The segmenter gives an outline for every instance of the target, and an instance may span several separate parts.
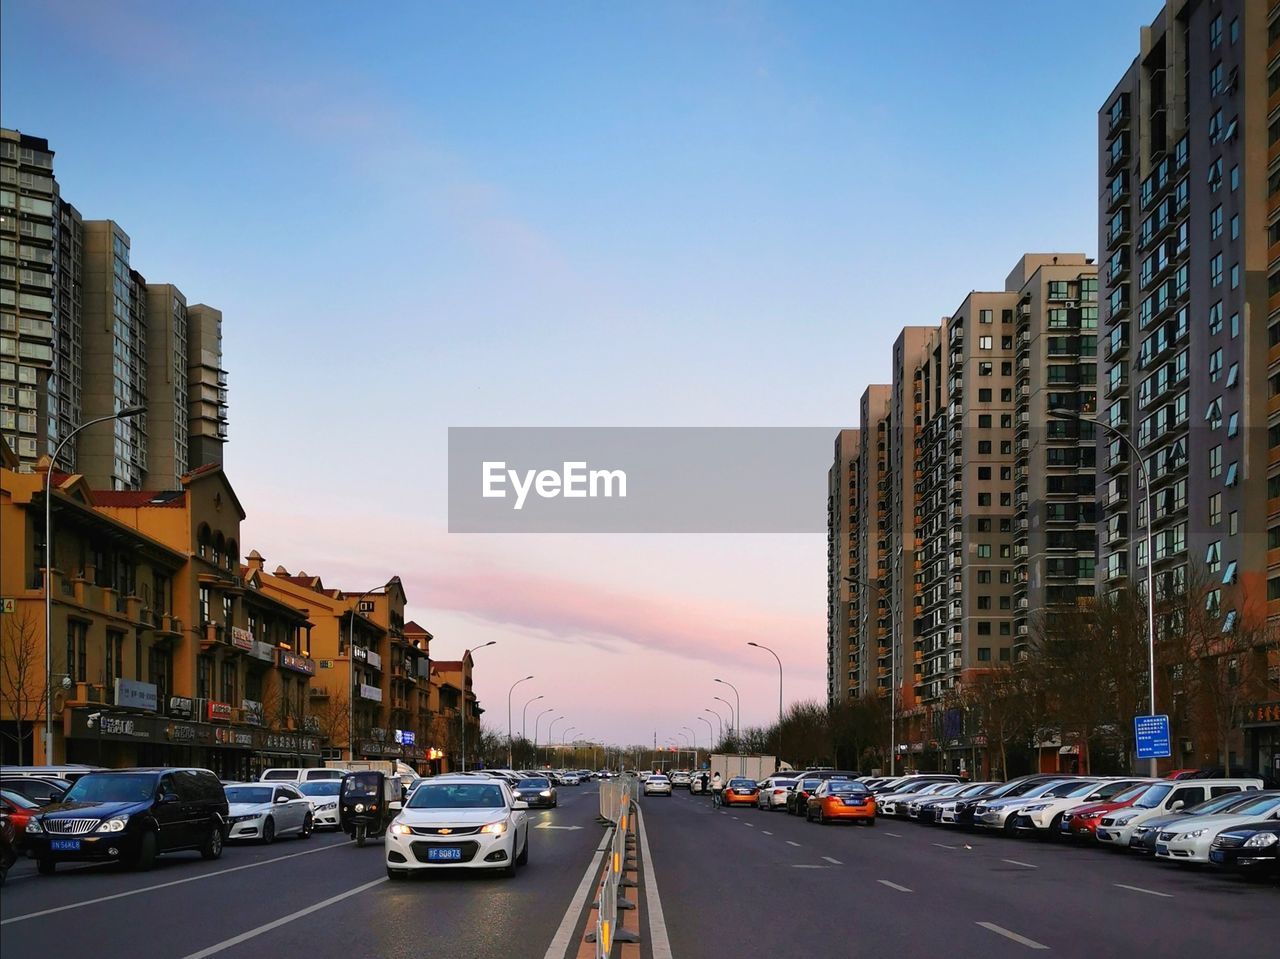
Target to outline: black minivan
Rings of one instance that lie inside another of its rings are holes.
[[[24,838],[30,856],[36,860],[40,874],[52,874],[58,862],[119,861],[147,870],[157,854],[183,850],[198,850],[205,859],[220,858],[227,829],[228,805],[222,784],[214,773],[204,769],[166,767],[125,769],[91,773],[77,780],[60,802],[44,808],[30,820]]]

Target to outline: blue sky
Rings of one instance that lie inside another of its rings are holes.
[[[1103,0],[1067,5],[1015,2],[830,3],[426,4],[87,2],[8,0],[1,9],[2,123],[50,140],[63,193],[89,218],[115,218],[132,236],[135,268],[223,310],[232,402],[228,469],[250,513],[245,540],[276,562],[358,588],[399,571],[442,657],[498,637],[479,691],[496,706],[511,681],[533,670],[591,736],[646,739],[655,720],[563,680],[570,670],[628,671],[667,690],[677,728],[710,704],[712,673],[740,675],[746,722],[767,720],[774,664],[717,630],[732,622],[785,652],[792,698],[823,693],[825,543],[821,537],[450,537],[445,534],[445,428],[456,425],[852,425],[862,388],[886,376],[888,348],[901,325],[937,322],[973,288],[997,288],[1023,250],[1096,251],[1096,110],[1137,50],[1138,31],[1160,4]],[[535,581],[556,603],[483,603]],[[824,477],[815,477],[815,511],[824,508]]]

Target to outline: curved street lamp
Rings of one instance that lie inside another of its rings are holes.
[[[703,710],[715,716],[717,720],[717,743],[723,742],[724,738],[723,724],[724,724],[723,718],[717,710],[708,707]],[[714,697],[718,699],[720,697]]]
[[[728,708],[730,712],[729,725],[729,733],[736,739],[735,731],[737,727],[736,715],[733,704],[723,697],[715,696],[713,698],[725,704]]]
[[[777,653],[771,648],[762,644],[750,640],[746,645],[767,651],[774,657],[777,662],[779,673],[779,695],[778,718],[778,753],[777,760],[780,764],[782,758],[782,734],[783,712],[783,669],[781,660]]]
[[[514,766],[513,754],[512,704],[512,695],[516,686],[521,684],[534,678],[532,674],[514,682],[509,690],[508,703],[508,770]]]
[[[534,702],[545,698],[545,696],[540,694],[527,701],[522,710],[522,739],[527,740],[527,708]]]
[[[462,746],[461,765],[461,771],[466,772],[466,709],[467,705],[465,683],[465,671],[461,700],[461,728],[462,732],[461,739]],[[473,656],[477,650],[497,644],[494,639],[469,650],[464,650],[462,661],[465,670],[465,661],[469,653]]]
[[[538,731],[540,726],[541,718],[548,713],[556,711],[554,707],[547,707],[535,716],[535,735],[533,740],[535,763],[538,763]]]

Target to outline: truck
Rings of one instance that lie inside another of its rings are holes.
[[[718,771],[725,780],[741,776],[760,781],[773,774],[779,768],[774,756],[758,754],[711,754],[709,771],[713,774]]]
[[[324,763],[326,768],[340,769],[349,772],[372,771],[378,771],[390,778],[398,778],[403,786],[408,787],[418,776],[417,772],[410,766],[398,760],[355,760],[351,761],[329,760]]]

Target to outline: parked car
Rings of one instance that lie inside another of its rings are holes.
[[[1095,831],[1099,822],[1104,815],[1127,807],[1145,792],[1155,780],[1146,779],[1134,782],[1127,788],[1104,801],[1088,802],[1073,807],[1064,814],[1059,828],[1061,837],[1070,839],[1096,841]]]
[[[294,784],[283,782],[261,782],[225,788],[229,809],[230,829],[227,840],[257,840],[268,844],[281,837],[291,835],[304,839],[309,838],[314,828],[314,816],[310,802],[298,791]]]
[[[972,828],[974,824],[974,810],[985,801],[1012,798],[1025,795],[1042,784],[1069,778],[1059,774],[1032,774],[1010,780],[993,789],[984,792],[976,796],[957,798],[951,808],[943,808],[939,817],[939,822],[964,828]]]
[[[531,777],[520,780],[512,791],[514,798],[526,802],[530,807],[539,806],[549,808],[554,808],[558,806],[558,797],[556,789],[546,777]]]
[[[327,828],[340,829],[340,823],[338,806],[342,780],[314,780],[298,783],[296,787],[299,793],[307,800],[311,807],[314,828]]]
[[[975,827],[989,829],[1000,829],[1011,835],[1014,831],[1014,818],[1018,809],[1034,800],[1045,797],[1052,798],[1065,795],[1079,786],[1080,779],[1059,779],[1038,784],[1023,795],[983,800],[974,810],[973,822]]]
[[[722,802],[725,806],[746,805],[757,805],[760,793],[760,786],[758,782],[747,777],[734,777],[727,782],[722,794]]]
[[[668,797],[672,796],[672,786],[671,781],[666,775],[658,774],[648,776],[644,781],[642,788],[642,792],[644,796],[655,795],[664,795]]]
[[[965,803],[974,802],[993,793],[1005,784],[997,782],[980,782],[968,784],[959,791],[949,796],[932,798],[922,801],[917,818],[918,823],[942,823],[955,824],[958,805]]]
[[[70,781],[53,777],[14,776],[0,778],[0,789],[7,790],[23,796],[41,805],[59,801],[72,786]]]
[[[311,767],[278,767],[264,770],[258,780],[262,782],[304,782],[324,780],[333,781],[340,781],[347,771],[339,768]]]
[[[1189,817],[1209,816],[1227,813],[1238,807],[1248,804],[1258,794],[1256,790],[1236,790],[1215,797],[1195,806],[1146,820],[1134,828],[1128,844],[1128,849],[1145,855],[1154,856],[1157,838],[1160,831],[1172,825],[1177,825]]]
[[[867,787],[853,780],[843,779],[830,779],[821,783],[808,798],[806,806],[806,820],[822,824],[838,821],[860,822],[875,827],[878,806],[875,796]]]
[[[1155,855],[1157,859],[1185,863],[1207,864],[1212,843],[1218,833],[1227,829],[1258,821],[1280,822],[1280,792],[1261,793],[1244,805],[1234,808],[1229,812],[1192,818],[1161,829],[1156,838]]]
[[[809,797],[821,784],[823,780],[808,776],[802,776],[796,780],[795,785],[791,787],[786,798],[786,803],[785,807],[788,814],[795,815],[804,815],[806,811]]]
[[[771,777],[761,782],[757,803],[758,807],[769,811],[786,808],[787,796],[790,790],[798,781],[793,778]]]
[[[444,868],[493,869],[510,878],[528,859],[528,834],[527,803],[516,798],[504,780],[447,776],[433,778],[416,789],[386,832],[385,859],[388,878],[395,880],[406,878],[411,871]]]
[[[34,814],[40,809],[41,805],[21,794],[8,790],[0,790],[0,808],[8,817],[15,834],[15,844],[21,849],[27,823]]]
[[[1042,797],[1019,808],[1013,818],[1013,827],[1018,833],[1046,838],[1058,838],[1066,816],[1072,808],[1083,803],[1104,801],[1127,790],[1137,784],[1134,780],[1106,779],[1097,782],[1083,781],[1064,793],[1055,790],[1055,795]]]
[[[1192,780],[1162,781],[1153,784],[1127,808],[1103,817],[1094,831],[1100,843],[1114,848],[1127,849],[1135,830],[1149,820],[1196,805],[1215,795],[1223,795],[1230,792],[1261,789],[1261,781],[1257,779]]]
[[[931,792],[923,792],[914,794],[905,804],[905,812],[908,819],[918,819],[923,804],[957,795],[969,786],[964,783],[950,783]]]
[[[916,784],[931,782],[957,783],[962,780],[958,775],[937,773],[912,773],[890,778],[879,783],[874,789],[878,796],[907,791],[913,791],[920,787]]]
[[[922,778],[904,784],[895,791],[877,793],[878,810],[881,815],[890,816],[906,816],[906,806],[909,801],[921,796],[935,794],[953,785],[953,780],[934,780]]]
[[[198,850],[205,859],[218,859],[222,854],[228,817],[228,802],[222,786],[214,774],[199,768],[140,768],[91,773],[79,778],[60,802],[41,809],[27,824],[24,839],[41,875],[51,875],[60,861],[124,861],[144,870],[151,867],[156,855],[183,850]]]
[[[1253,876],[1280,876],[1280,823],[1273,820],[1251,823],[1233,827],[1218,833],[1211,846],[1209,860],[1213,865]]]
[[[566,786],[577,786],[581,785],[582,779],[578,773],[571,771],[567,771],[559,774],[561,783]]]
[[[0,766],[0,779],[6,780],[14,778],[30,777],[45,779],[53,779],[73,783],[83,776],[92,772],[109,771],[107,767],[73,763],[71,764],[32,766],[6,765]]]

